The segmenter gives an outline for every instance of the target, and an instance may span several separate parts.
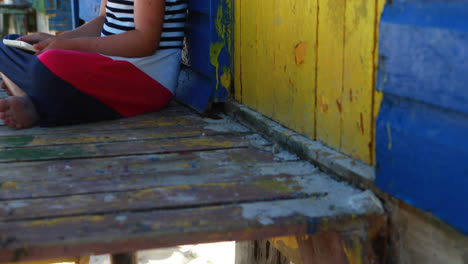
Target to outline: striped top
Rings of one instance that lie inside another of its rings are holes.
[[[165,0],[165,13],[162,33],[158,49],[182,49],[183,45],[185,21],[186,21],[186,14],[187,4],[186,0]],[[134,0],[108,0],[106,7],[106,18],[104,26],[101,33],[101,36],[107,36],[121,33],[135,29],[134,18]]]

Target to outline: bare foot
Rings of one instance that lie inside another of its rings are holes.
[[[27,96],[15,96],[2,99],[0,99],[0,117],[4,122],[7,125],[12,128],[21,129],[28,128],[34,126],[38,122],[40,118],[38,113],[31,99]]]

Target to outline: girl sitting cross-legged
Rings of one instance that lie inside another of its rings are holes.
[[[34,54],[15,48],[8,47],[0,42],[0,71],[3,81],[1,85],[11,96],[0,100],[0,117],[7,126],[19,129],[31,127],[36,125],[47,126],[65,125],[127,117],[163,108],[172,99],[179,73],[187,4],[185,0],[102,0],[100,13],[98,17],[76,29],[56,36],[40,33],[26,36],[10,35],[5,38],[21,40],[33,44],[38,53]]]

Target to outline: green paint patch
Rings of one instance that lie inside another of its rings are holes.
[[[65,148],[27,148],[9,149],[5,149],[0,151],[0,161],[10,161],[37,160],[41,160],[55,158],[73,157],[77,157],[86,156],[90,154],[79,147],[67,147]]]
[[[257,181],[256,181],[251,184],[258,187],[259,187],[265,190],[272,191],[277,191],[281,193],[282,194],[293,193],[297,192],[291,186],[291,184],[289,184],[284,181],[280,181],[268,179]]]
[[[19,136],[15,137],[6,137],[0,138],[0,147],[4,147],[2,148],[9,147],[14,147],[25,146],[31,143],[35,138],[34,136]]]
[[[211,43],[210,48],[210,61],[213,66],[215,66],[216,70],[216,79],[217,81],[216,86],[216,90],[218,90],[220,81],[219,72],[220,64],[218,59],[221,52],[225,45],[223,42],[217,42],[215,43]]]

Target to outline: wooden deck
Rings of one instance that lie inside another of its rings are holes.
[[[294,155],[283,151],[251,130],[224,116],[218,120],[203,118],[175,103],[163,111],[131,118],[85,125],[53,128],[35,128],[17,131],[0,125],[0,262],[22,261],[94,254],[124,252],[191,243],[231,240],[247,240],[287,235],[312,234],[318,231],[330,229],[349,232],[367,229],[373,218],[383,213],[380,205],[369,192],[364,192],[335,181],[307,162],[301,161]]]

